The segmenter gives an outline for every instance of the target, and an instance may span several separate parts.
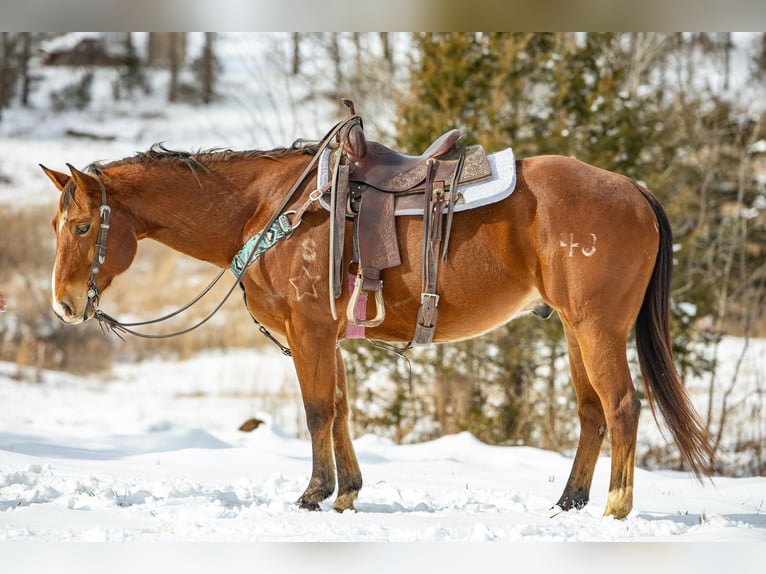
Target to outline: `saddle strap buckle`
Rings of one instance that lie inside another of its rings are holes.
[[[420,347],[430,345],[433,341],[438,315],[438,310],[439,294],[425,292],[421,294],[421,304],[418,313],[416,328],[412,343],[416,347]]]
[[[439,295],[435,293],[429,293],[423,292],[425,293],[421,293],[421,305],[434,308],[438,306],[439,299]]]
[[[382,280],[378,280],[377,288],[373,290],[375,295],[376,315],[372,320],[366,320],[366,306],[361,306],[359,311],[362,315],[361,317],[357,315],[357,305],[363,292],[367,294],[367,291],[363,291],[362,286],[365,281],[363,276],[360,272],[356,277],[354,289],[349,301],[347,308],[346,316],[348,321],[357,326],[368,327],[377,327],[382,323],[385,317],[385,306],[382,291]]]

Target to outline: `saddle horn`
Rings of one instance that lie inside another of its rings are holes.
[[[347,109],[349,113],[349,117],[356,115],[355,108],[352,100],[348,98],[343,98],[342,97],[341,102]]]
[[[356,115],[355,108],[353,101],[347,98],[343,98],[340,102],[347,108],[350,118],[358,117],[357,121],[350,124],[345,134],[340,134],[341,142],[344,142],[344,150],[352,160],[360,159],[365,157],[367,153],[367,144],[363,129],[362,118]]]

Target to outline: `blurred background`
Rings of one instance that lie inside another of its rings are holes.
[[[662,200],[674,228],[676,263],[673,286],[673,330],[676,359],[700,413],[718,443],[720,474],[766,474],[766,33],[745,33],[518,33],[300,32],[267,33],[115,32],[107,33],[4,32],[0,34],[0,290],[8,309],[0,315],[0,362],[22,384],[36,384],[43,369],[98,376],[120,364],[150,360],[181,361],[211,351],[259,350],[269,343],[255,330],[236,296],[204,329],[159,343],[105,336],[95,323],[67,328],[49,309],[50,281],[55,244],[50,225],[59,196],[37,164],[64,171],[66,161],[80,168],[96,160],[120,159],[162,141],[170,149],[197,150],[212,147],[269,149],[302,138],[318,138],[344,114],[339,97],[352,97],[369,136],[405,152],[419,153],[439,134],[455,126],[463,131],[465,144],[480,143],[490,152],[512,146],[518,157],[551,153],[568,155],[639,180]],[[578,423],[562,330],[555,315],[549,321],[523,317],[479,339],[412,353],[410,365],[363,342],[343,343],[349,370],[355,435],[370,432],[408,443],[466,430],[490,444],[525,444],[568,453],[576,446]],[[151,318],[186,303],[214,274],[216,270],[146,241],[131,269],[104,297],[102,307],[124,320]],[[648,467],[680,468],[674,447],[665,445],[645,412],[637,464]],[[294,381],[269,398],[268,409],[299,401]],[[222,291],[216,291],[183,324],[213,307]],[[640,393],[638,365],[631,359]]]

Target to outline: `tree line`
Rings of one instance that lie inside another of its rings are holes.
[[[119,71],[118,77],[113,86],[114,99],[119,99],[140,90],[148,92],[151,88],[147,80],[147,70],[160,68],[170,71],[166,94],[168,102],[188,101],[210,103],[215,99],[217,72],[220,65],[215,54],[215,33],[205,33],[201,53],[193,59],[188,59],[187,32],[152,32],[142,35],[144,45],[139,47],[134,32],[86,34],[70,45],[59,47],[50,42],[66,35],[50,33],[2,32],[0,36],[0,121],[3,110],[15,102],[24,107],[30,106],[30,96],[42,81],[36,63],[51,66],[69,66],[80,69],[80,74],[58,94],[53,94],[54,108],[84,108],[90,101],[90,89],[94,67],[112,67]],[[193,82],[184,82],[181,78],[181,71],[187,67],[192,73]]]

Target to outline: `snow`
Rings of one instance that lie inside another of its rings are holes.
[[[570,471],[572,457],[528,447],[492,447],[463,432],[426,443],[399,445],[372,435],[358,436],[354,442],[365,480],[354,512],[334,513],[330,498],[317,513],[302,512],[294,504],[307,484],[312,464],[298,387],[290,360],[269,347],[256,351],[213,351],[182,361],[150,361],[116,364],[110,372],[83,377],[57,372],[26,370],[13,364],[0,362],[0,541],[9,564],[36,564],[49,571],[56,565],[55,554],[39,554],[11,542],[261,542],[268,541],[443,542],[676,541],[697,542],[766,542],[766,477],[716,478],[702,485],[683,472],[636,470],[634,511],[623,521],[603,517],[609,478],[609,456],[600,457],[588,507],[564,513],[554,507]],[[0,183],[0,205],[31,208],[53,204],[56,194],[36,163],[63,171],[66,161],[80,168],[95,160],[123,158],[162,140],[171,148],[194,149],[214,146],[266,148],[288,144],[297,137],[319,137],[339,117],[339,108],[322,99],[307,99],[307,87],[284,74],[284,35],[222,35],[222,56],[226,55],[222,88],[236,96],[207,107],[165,104],[161,73],[152,79],[156,90],[148,97],[109,103],[107,96],[112,77],[97,78],[98,98],[88,110],[52,115],[43,92],[31,110],[6,110],[0,128],[0,173],[13,176],[10,184]],[[735,385],[732,402],[748,396],[752,410],[731,415],[735,425],[756,424],[754,437],[763,441],[766,416],[763,365],[766,342],[753,342],[739,372],[734,372],[742,342],[727,338],[721,348],[719,396]],[[304,547],[296,559],[303,567],[316,569],[329,560],[374,571],[381,569],[381,550],[374,546],[318,558]],[[535,564],[574,569],[611,560],[612,554],[580,555],[564,547]],[[656,552],[663,564],[710,567],[705,552],[677,553],[666,548]],[[476,568],[449,545],[437,545],[431,565]],[[649,415],[642,415],[640,444],[665,444]],[[193,545],[184,549],[185,566],[218,568]],[[46,86],[59,87],[71,80],[72,70],[46,70]],[[116,138],[112,142],[65,138],[68,128]],[[513,566],[528,552],[495,544]],[[237,430],[242,421],[255,416],[266,422],[250,434]],[[117,546],[109,546],[126,572],[134,557]],[[706,406],[705,381],[697,381],[695,400],[701,413]],[[412,556],[408,546],[397,551],[392,570]],[[629,550],[620,570],[638,571]],[[382,131],[391,116],[374,114]],[[481,557],[495,557],[497,552],[482,544]],[[283,551],[259,548],[260,553],[279,558]],[[299,100],[301,115],[284,111]]]
[[[294,434],[302,424],[299,396],[294,397],[295,410],[275,414],[273,396],[298,388],[288,360],[269,347],[265,351],[210,352],[188,360],[117,365],[109,374],[81,377],[44,371],[38,375],[11,364],[0,364],[0,404],[13,405],[0,420],[0,540],[75,541],[429,541],[648,541],[739,542],[766,541],[766,477],[714,478],[712,483],[699,483],[684,472],[636,470],[634,512],[623,521],[602,517],[609,480],[609,457],[599,458],[589,505],[580,511],[561,512],[554,506],[571,468],[571,458],[535,448],[488,446],[466,432],[419,444],[398,445],[377,436],[362,435],[354,443],[366,479],[354,512],[336,513],[329,498],[317,514],[300,510],[294,505],[308,481],[311,465],[311,442]],[[237,430],[239,424],[254,415],[266,422],[250,434]]]

